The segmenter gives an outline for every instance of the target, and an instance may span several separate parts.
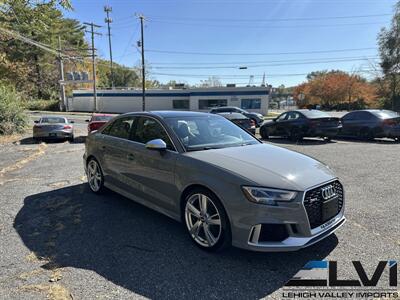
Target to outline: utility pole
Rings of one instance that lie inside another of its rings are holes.
[[[106,13],[107,17],[105,19],[106,24],[107,22],[108,30],[109,49],[110,59],[110,65],[111,79],[111,83],[113,89],[114,87],[114,79],[113,64],[112,49],[111,36],[111,32],[110,23],[112,23],[112,19],[109,17],[109,13],[112,12],[112,8],[113,7],[105,5],[104,10]]]
[[[145,111],[145,85],[146,81],[145,76],[145,65],[144,46],[144,28],[143,30],[144,23],[144,17],[143,15],[139,15],[139,17],[141,25],[141,43],[140,41],[141,51],[142,69],[142,110]]]
[[[62,110],[63,111],[65,107],[65,94],[64,77],[64,73],[63,58],[61,52],[61,38],[62,37],[58,36],[58,58],[59,62],[60,82],[60,101],[59,106],[61,111]]]
[[[97,97],[96,78],[96,64],[95,57],[96,59],[95,51],[94,36],[95,34],[100,35],[102,35],[101,34],[94,31],[94,27],[98,28],[102,27],[93,23],[94,22],[88,23],[84,22],[83,24],[87,25],[91,27],[91,30],[85,32],[91,33],[91,43],[92,59],[92,63],[93,81],[93,85],[94,105],[94,111],[95,113],[98,109],[97,104]]]

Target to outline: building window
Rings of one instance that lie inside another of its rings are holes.
[[[189,100],[173,100],[173,109],[177,109],[188,110],[189,108]]]
[[[244,109],[261,109],[261,99],[242,99],[241,102],[241,108]]]
[[[211,108],[225,106],[227,106],[227,99],[202,99],[200,100],[199,101],[199,109],[202,110],[207,110]]]

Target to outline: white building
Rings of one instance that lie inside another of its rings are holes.
[[[268,111],[269,91],[269,87],[215,87],[213,88],[175,89],[166,90],[160,89],[146,90],[146,111],[157,110],[182,110],[201,111],[208,112],[212,107],[223,106],[237,106],[249,111],[256,112],[266,115]],[[122,113],[142,110],[142,94],[141,90],[97,90],[97,111],[107,113]],[[67,111],[73,111],[90,112],[94,110],[93,90],[74,90],[72,98],[68,99],[67,104]]]

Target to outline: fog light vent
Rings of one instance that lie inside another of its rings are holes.
[[[286,225],[282,224],[262,224],[261,227],[259,238],[259,242],[277,242],[282,241],[288,237],[289,237],[289,235],[286,228]]]

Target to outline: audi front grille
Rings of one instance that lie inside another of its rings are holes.
[[[328,183],[313,189],[306,192],[304,199],[304,206],[306,210],[311,228],[311,230],[327,222],[335,217],[341,210],[343,206],[343,186],[338,180]],[[331,185],[335,191],[335,195],[328,199],[324,199],[322,191],[330,188]],[[324,215],[324,210],[330,201],[335,201],[333,208],[331,204],[329,215]]]

